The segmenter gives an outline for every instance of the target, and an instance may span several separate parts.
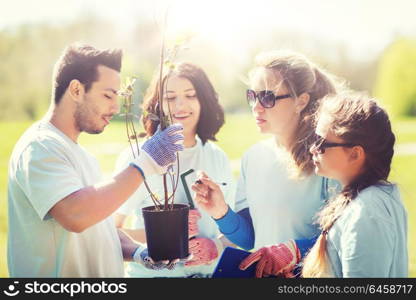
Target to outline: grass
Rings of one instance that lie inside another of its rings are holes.
[[[409,275],[412,277],[416,277],[416,190],[415,181],[416,159],[416,155],[405,155],[403,156],[396,156],[394,157],[391,171],[390,180],[398,184],[400,189],[401,195],[407,209],[408,217],[408,240],[409,262]],[[416,131],[416,121],[414,127]]]
[[[396,142],[400,144],[407,143],[416,143],[416,130],[415,126],[416,124],[415,119],[406,118],[401,120],[393,121],[392,124],[393,131],[395,132],[396,136]]]
[[[416,153],[412,155],[396,155],[393,161],[391,179],[399,184],[404,202],[408,212],[409,230],[408,234],[409,258],[409,274],[412,278],[416,276],[416,189],[414,171],[416,167]],[[0,277],[8,277],[6,256],[7,238],[7,164],[14,145],[22,133],[31,123],[27,122],[19,123],[8,122],[0,123],[0,129],[4,134],[0,136],[0,166],[1,170],[0,175]],[[229,115],[225,125],[218,134],[218,144],[228,155],[232,162],[234,176],[239,174],[239,159],[248,147],[258,141],[267,137],[259,134],[251,117],[247,115]],[[118,153],[123,149],[128,146],[123,123],[112,123],[101,135],[92,135],[82,134],[79,142],[98,158],[100,165],[105,176],[109,176],[113,170]],[[405,119],[392,122],[396,134],[398,143],[416,143],[416,119]]]

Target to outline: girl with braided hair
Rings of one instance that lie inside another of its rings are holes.
[[[304,277],[408,277],[407,230],[407,214],[401,200],[397,186],[388,181],[394,149],[395,137],[386,111],[379,106],[376,101],[360,94],[341,94],[324,98],[317,112],[316,132],[318,137],[317,141],[311,148],[316,174],[336,179],[342,184],[342,191],[327,203],[318,215],[322,232],[305,259],[302,273]]]

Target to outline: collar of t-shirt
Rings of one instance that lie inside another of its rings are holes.
[[[195,137],[196,141],[195,145],[191,146],[192,147],[184,148],[185,149],[181,152],[180,153],[180,157],[181,157],[186,160],[186,159],[195,155],[195,154],[202,145],[202,142],[198,136]]]
[[[64,139],[71,145],[75,146],[79,146],[78,143],[76,143],[64,133],[59,129],[55,126],[49,121],[44,120],[42,123],[48,129],[56,133]]]

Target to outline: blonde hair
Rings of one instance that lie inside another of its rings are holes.
[[[313,173],[314,167],[311,154],[309,153],[309,149],[314,141],[314,135],[313,118],[321,98],[329,94],[335,94],[337,91],[335,78],[311,62],[303,55],[287,51],[272,51],[259,54],[256,58],[256,67],[248,74],[251,81],[255,71],[261,68],[269,69],[281,76],[282,82],[288,90],[291,96],[295,98],[304,93],[309,94],[310,99],[308,104],[300,113],[300,119],[294,140],[295,142],[290,150],[290,155],[294,163],[294,167],[292,171],[294,177],[301,177],[301,175],[309,175]]]
[[[362,172],[353,181],[343,188],[340,194],[328,203],[317,216],[322,232],[317,241],[310,251],[305,259],[302,273],[303,277],[327,277],[332,276],[326,250],[328,232],[346,208],[357,196],[359,192],[372,185],[386,185],[390,184],[387,180],[389,173],[394,150],[395,137],[392,131],[389,118],[385,110],[378,106],[376,101],[361,94],[344,93],[334,96],[325,97],[322,101],[321,105],[317,112],[317,119],[324,117],[331,131],[346,142],[362,146],[366,155]]]

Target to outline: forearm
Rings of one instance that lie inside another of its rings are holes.
[[[221,232],[226,236],[228,240],[234,243],[240,247],[248,250],[254,248],[254,229],[252,223],[240,214],[235,213],[230,207],[225,216],[220,219],[215,220]]]
[[[65,227],[71,231],[80,232],[97,223],[105,219],[117,210],[140,185],[144,181],[139,172],[134,167],[128,167],[109,181],[92,186],[88,186],[73,193],[56,204],[51,210],[52,216]]]
[[[141,243],[146,243],[146,234],[144,229],[127,229],[121,228],[121,230],[131,237],[134,241]]]
[[[229,240],[225,235],[221,234],[218,238],[221,242],[224,248],[227,247],[231,247],[235,248],[238,246],[236,245]]]
[[[131,237],[121,230],[119,228],[118,233],[120,240],[123,256],[124,261],[132,261],[133,259],[133,254],[135,251],[140,245],[140,244],[135,242]]]

